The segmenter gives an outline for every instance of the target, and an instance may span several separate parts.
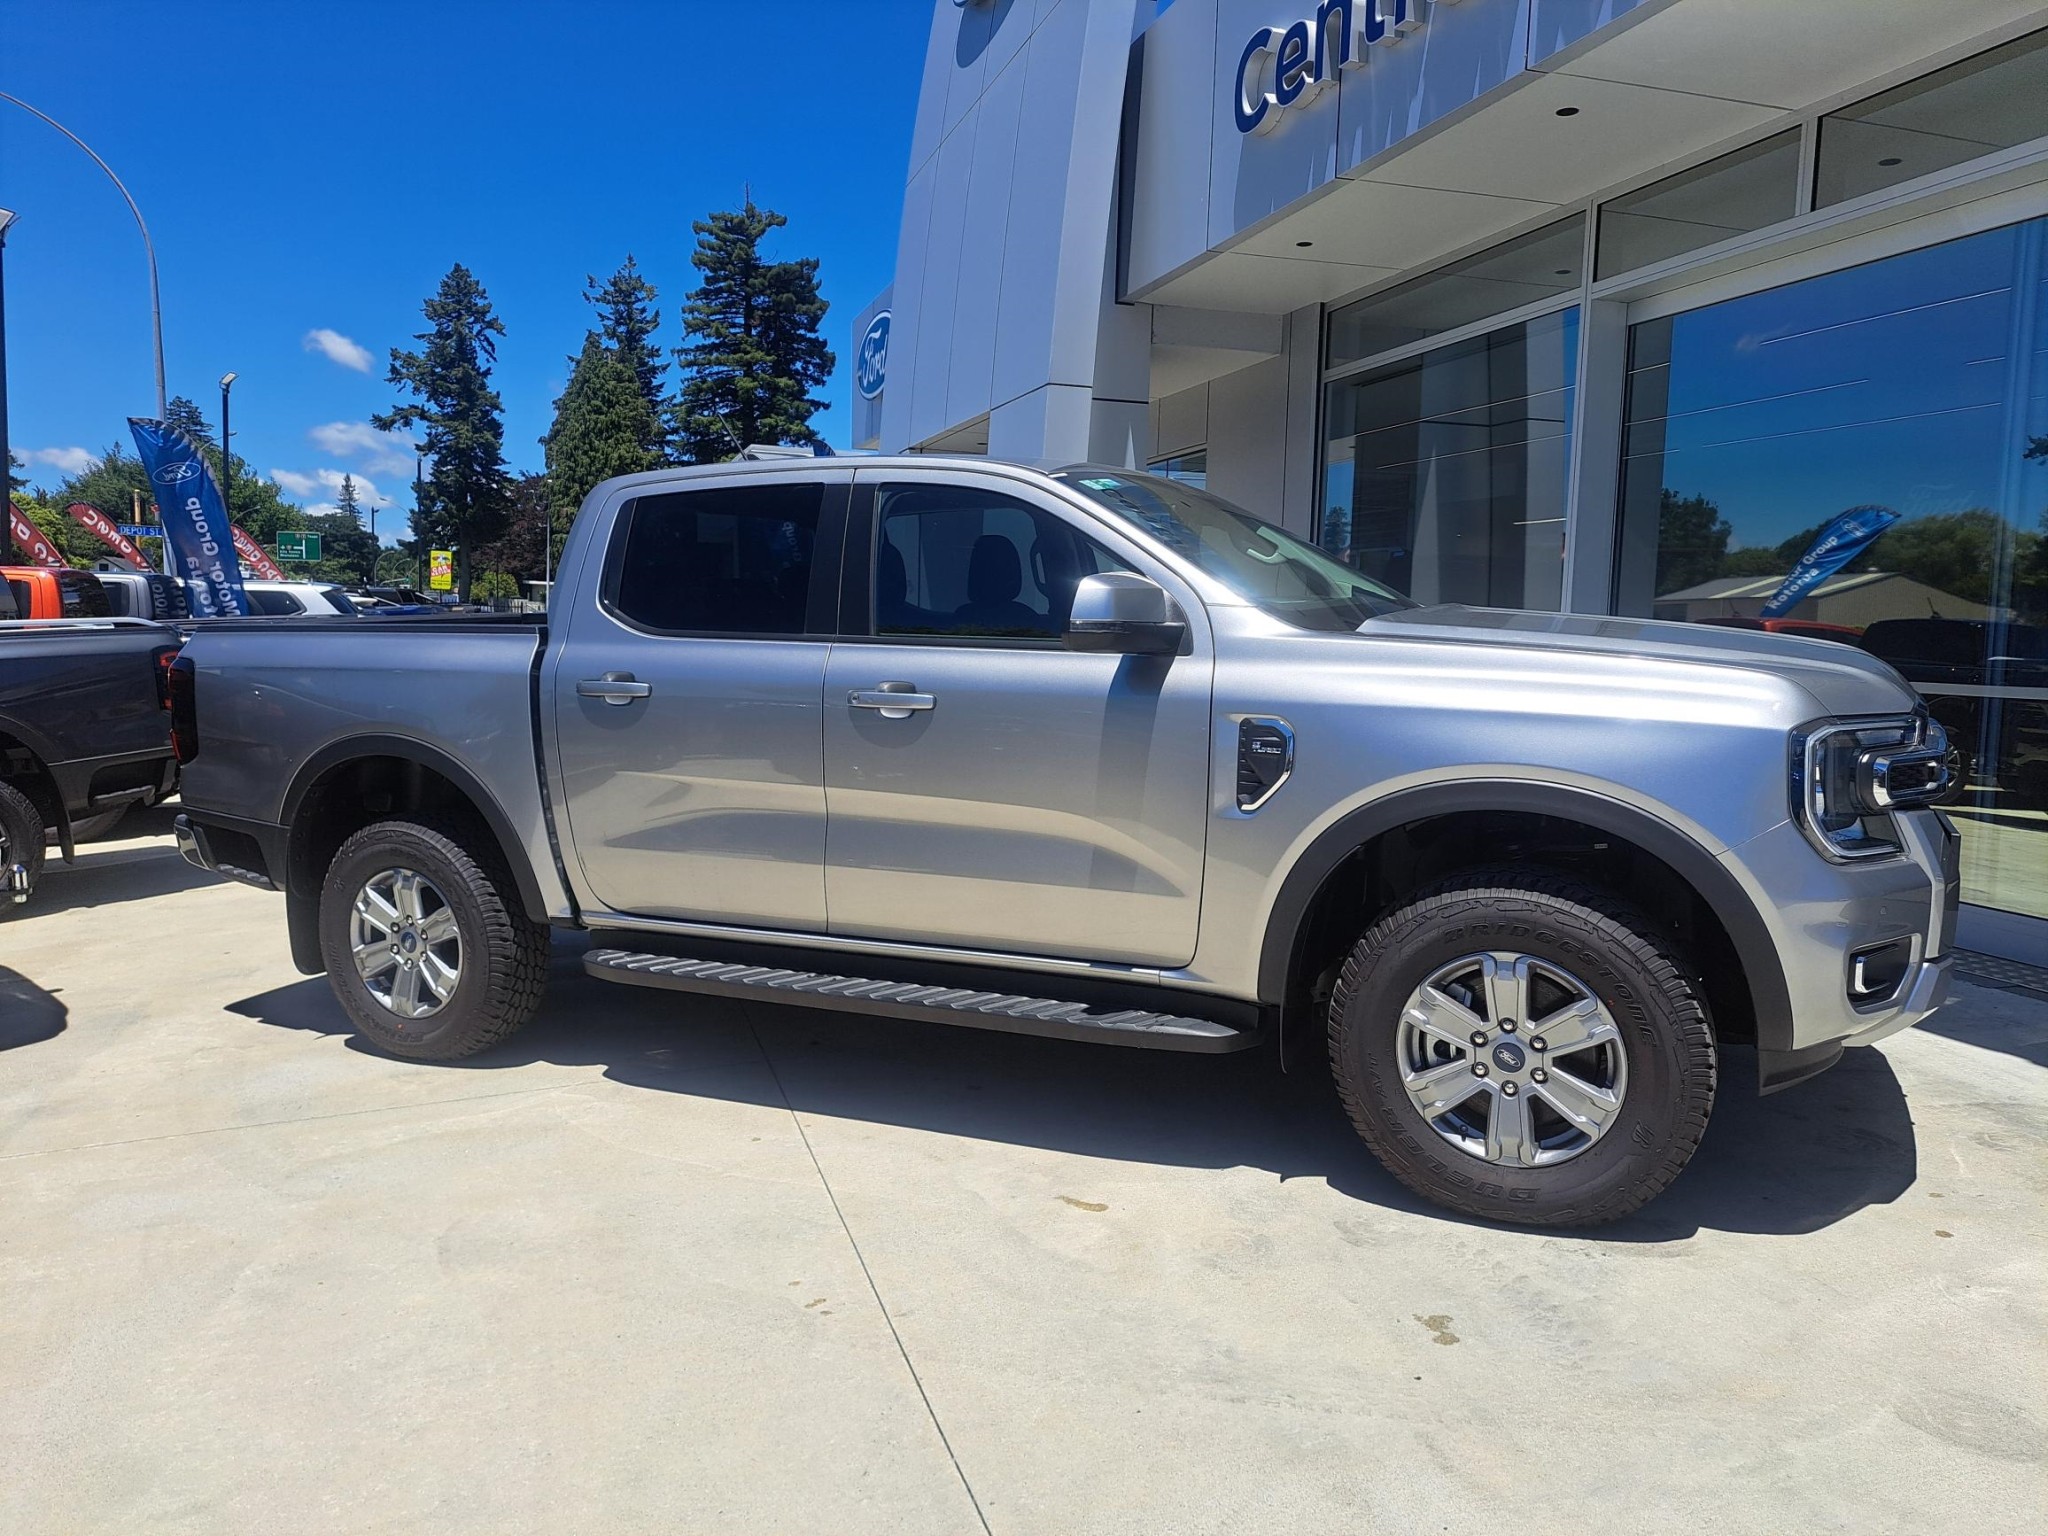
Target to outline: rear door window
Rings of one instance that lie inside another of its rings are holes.
[[[628,508],[614,541],[606,603],[617,616],[640,628],[662,634],[791,637],[805,634],[810,613],[816,546],[825,487],[821,482],[711,488],[640,498]]]
[[[302,614],[305,610],[296,597],[287,592],[265,589],[245,589],[245,595],[250,611],[254,614],[265,616],[292,616]]]

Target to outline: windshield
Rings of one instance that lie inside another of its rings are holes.
[[[1295,625],[1313,630],[1346,631],[1373,617],[1415,606],[1411,601],[1335,560],[1313,545],[1201,489],[1150,474],[1084,465],[1059,470],[1053,477],[1129,523],[1145,531],[1255,605]]]

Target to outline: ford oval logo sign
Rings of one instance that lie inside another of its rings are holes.
[[[156,483],[167,486],[176,486],[196,477],[201,473],[201,466],[197,460],[187,460],[183,462],[164,466],[155,471],[151,477]]]
[[[881,394],[885,385],[892,312],[884,309],[874,317],[861,338],[855,362],[855,384],[862,399],[873,400]]]

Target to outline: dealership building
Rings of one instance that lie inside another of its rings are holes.
[[[892,287],[856,320],[856,441],[869,448],[1154,466],[1280,522],[1418,600],[1772,627],[1864,646],[1912,678],[1959,746],[1967,944],[2048,960],[2048,103],[2048,6],[1988,0],[934,0]],[[1821,532],[1858,507],[1884,532],[1843,568],[1790,603],[1780,589]]]

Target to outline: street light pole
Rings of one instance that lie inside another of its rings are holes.
[[[11,102],[53,127],[85,152],[114,184],[126,202],[141,231],[149,266],[157,409],[158,420],[167,417],[167,408],[160,296],[157,263],[152,240],[138,205],[110,166],[77,135],[47,114],[7,92],[0,91],[0,100]]]
[[[4,253],[6,232],[18,216],[12,211],[0,207],[0,472],[4,472],[5,494],[0,496],[7,504],[10,516],[0,519],[0,564],[11,563],[12,548],[11,525],[11,451],[8,428],[6,377]]]
[[[230,389],[239,375],[235,372],[229,372],[220,379],[221,411],[222,490],[223,510],[232,531],[233,521],[231,491],[232,467],[231,435],[229,423]]]

